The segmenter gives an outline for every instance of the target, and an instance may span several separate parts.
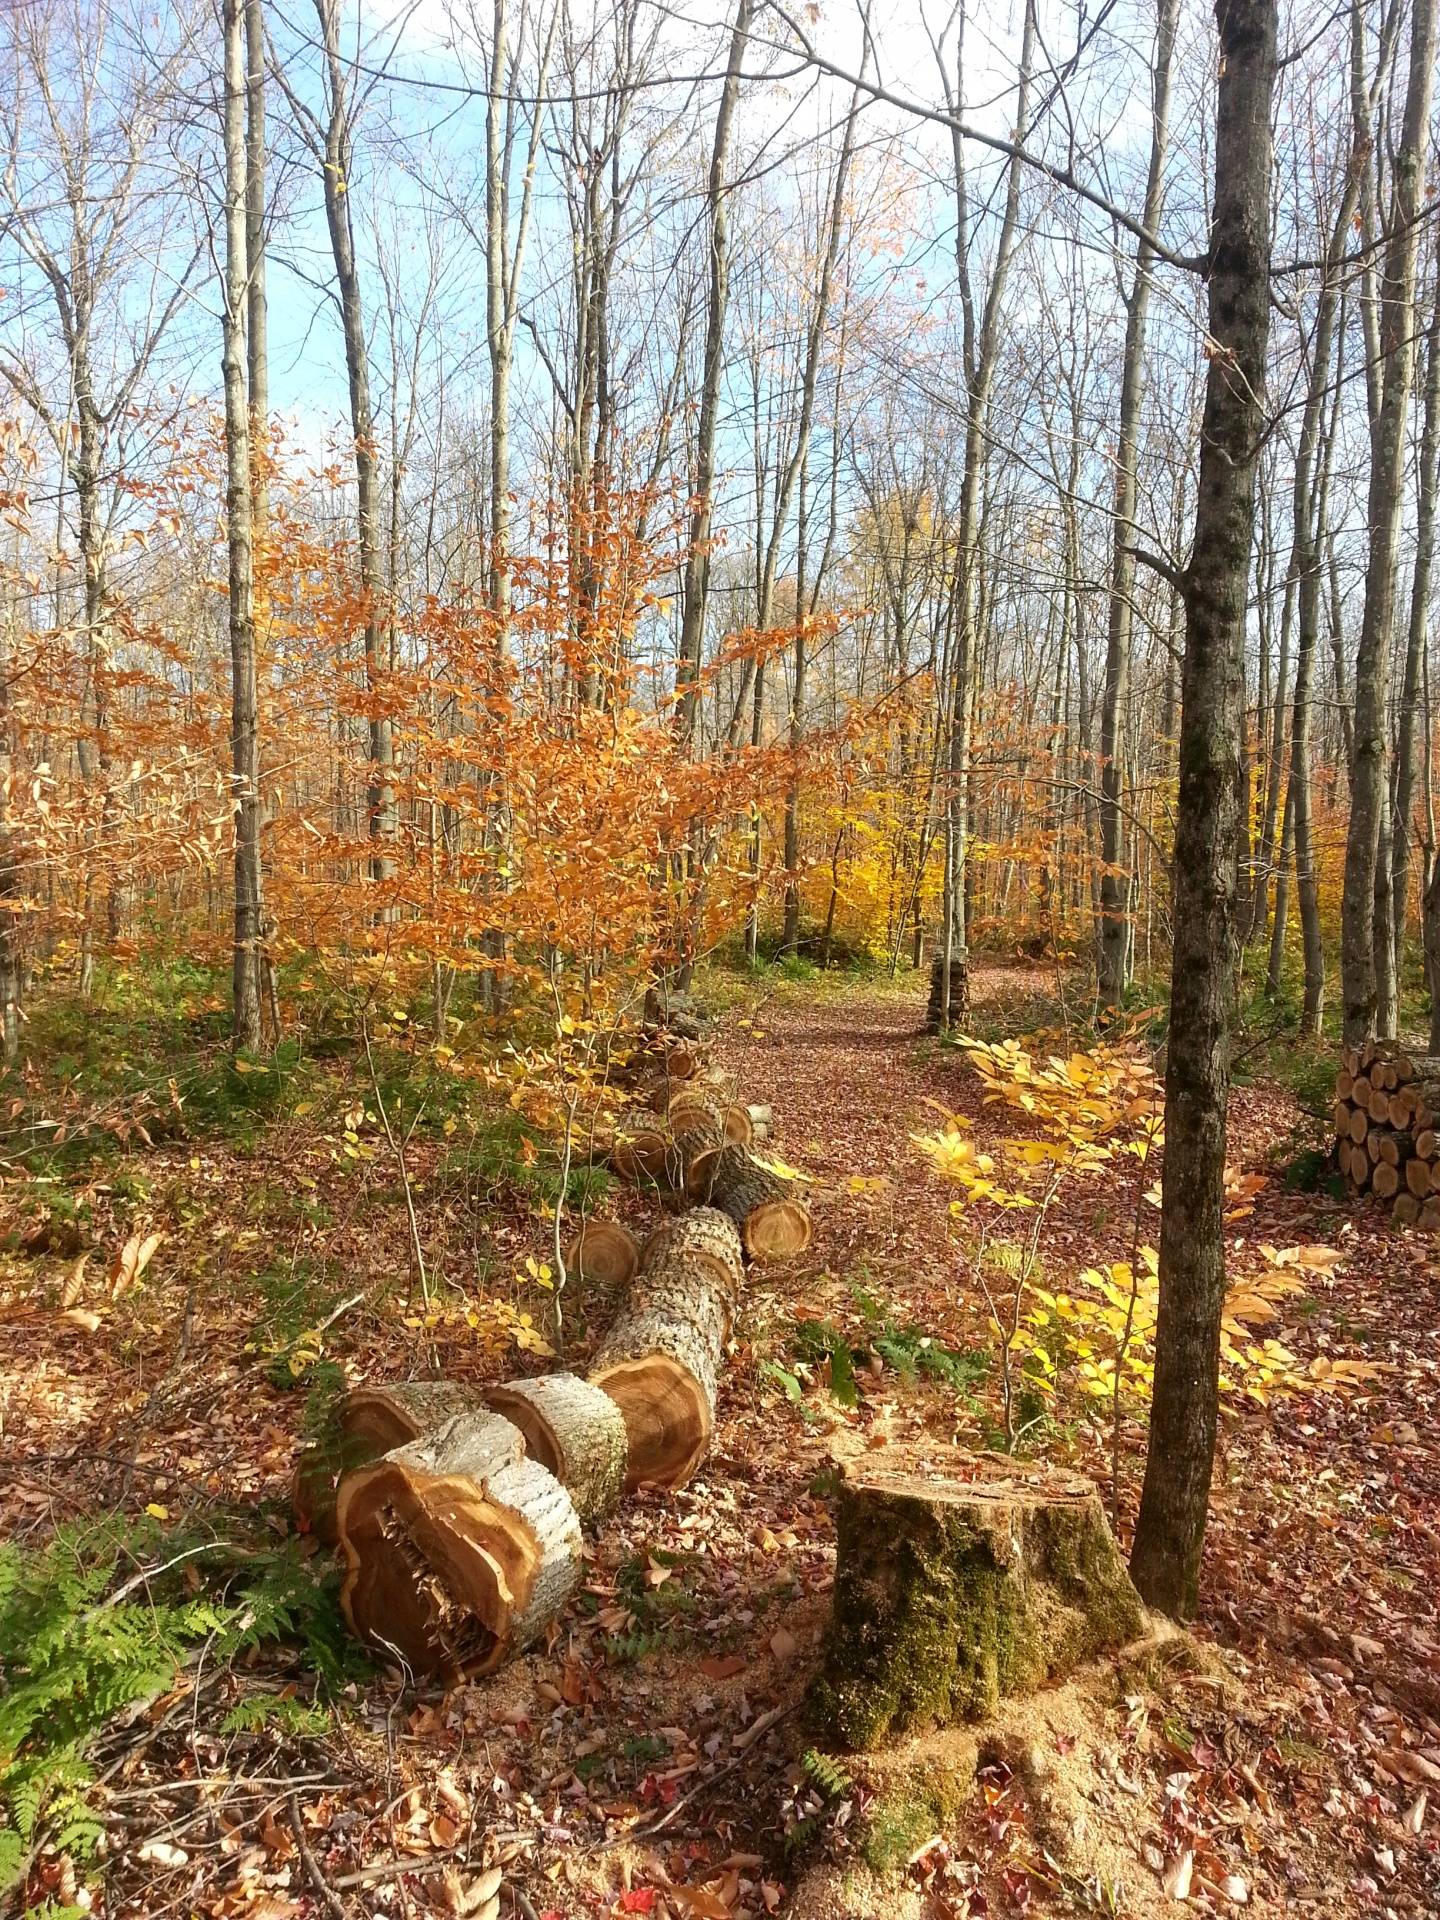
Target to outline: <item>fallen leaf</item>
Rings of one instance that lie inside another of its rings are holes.
[[[1183,1901],[1188,1898],[1192,1881],[1194,1865],[1193,1850],[1185,1848],[1169,1862],[1162,1877],[1162,1887],[1167,1896],[1177,1901]]]
[[[1379,1763],[1393,1776],[1414,1785],[1429,1785],[1440,1784],[1440,1767],[1420,1754],[1403,1749],[1386,1749],[1379,1757]]]
[[[788,1629],[781,1627],[771,1636],[770,1643],[771,1650],[778,1660],[789,1661],[795,1654],[799,1645],[796,1638]]]
[[[710,1679],[720,1681],[729,1678],[745,1669],[747,1662],[742,1655],[714,1655],[702,1657],[698,1663],[701,1671]]]

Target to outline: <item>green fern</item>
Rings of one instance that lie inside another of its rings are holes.
[[[604,1644],[607,1655],[616,1662],[631,1664],[636,1663],[660,1649],[666,1643],[663,1632],[648,1630],[638,1630],[623,1636],[607,1635]]]
[[[317,1581],[292,1542],[234,1566],[233,1551],[215,1547],[229,1590],[186,1592],[171,1568],[182,1550],[192,1571],[206,1556],[151,1527],[119,1514],[99,1523],[64,1528],[41,1552],[26,1554],[12,1544],[0,1545],[0,1896],[12,1889],[41,1839],[82,1863],[96,1856],[104,1826],[88,1800],[94,1779],[86,1757],[99,1736],[123,1713],[171,1688],[192,1651],[204,1645],[222,1663],[266,1642],[298,1640],[327,1698],[353,1673],[330,1588]],[[122,1552],[126,1571],[142,1556],[159,1561],[155,1574],[133,1587],[121,1580]]]
[[[330,1723],[329,1716],[322,1708],[307,1705],[292,1695],[261,1692],[244,1697],[227,1712],[221,1721],[221,1732],[256,1733],[269,1730],[277,1730],[300,1736],[317,1736],[325,1732]]]
[[[834,1758],[810,1747],[802,1756],[801,1764],[806,1775],[827,1800],[841,1799],[853,1792],[855,1783],[841,1763]]]

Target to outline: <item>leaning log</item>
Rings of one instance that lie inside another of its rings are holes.
[[[526,1456],[521,1429],[492,1411],[456,1415],[435,1430],[342,1477],[337,1506],[339,1540],[347,1566],[340,1600],[356,1635],[414,1673],[453,1682],[490,1671],[505,1658],[532,1643],[567,1602],[581,1579],[582,1551],[579,1520],[567,1491],[546,1468]]]
[[[823,1739],[848,1748],[872,1748],[890,1735],[991,1715],[1002,1698],[1027,1692],[1139,1637],[1146,1616],[1106,1523],[1099,1496],[1088,1481],[1007,1463],[1001,1468],[960,1455],[950,1477],[850,1468],[841,1486],[836,1511],[838,1553],[832,1611],[820,1676],[812,1689],[808,1709]]]
[[[624,1488],[628,1463],[628,1441],[624,1421],[612,1398],[583,1379],[567,1372],[511,1382],[484,1390],[485,1405],[521,1430],[528,1456],[546,1468],[566,1487],[582,1526],[598,1522],[614,1509]]]
[[[810,1214],[795,1187],[740,1146],[720,1146],[700,1155],[691,1168],[686,1187],[691,1199],[717,1207],[738,1225],[747,1257],[761,1263],[789,1258],[806,1250],[813,1234]]]

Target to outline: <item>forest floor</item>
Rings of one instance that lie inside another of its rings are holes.
[[[798,1914],[811,1920],[1198,1911],[1420,1916],[1440,1912],[1440,1273],[1429,1245],[1371,1211],[1287,1185],[1282,1169],[1319,1132],[1284,1089],[1263,1081],[1236,1089],[1230,1153],[1247,1173],[1232,1216],[1231,1268],[1252,1271],[1261,1245],[1328,1244],[1345,1258],[1283,1304],[1283,1339],[1300,1359],[1360,1357],[1380,1370],[1355,1390],[1228,1406],[1223,1418],[1200,1616],[1192,1638],[1037,1696],[991,1728],[913,1740],[881,1757],[831,1763],[810,1753],[802,1709],[827,1611],[835,1548],[826,1497],[838,1462],[864,1451],[995,1445],[999,1404],[990,1314],[952,1237],[948,1193],[911,1142],[949,1110],[971,1119],[977,1145],[1007,1132],[963,1055],[923,1039],[915,991],[813,980],[746,991],[719,1021],[715,1052],[776,1115],[775,1151],[810,1179],[817,1236],[803,1263],[754,1276],[722,1389],[716,1444],[699,1477],[677,1495],[641,1494],[594,1541],[585,1590],[546,1649],[442,1698],[359,1666],[323,1712],[310,1708],[327,1645],[320,1607],[291,1606],[309,1654],[281,1636],[222,1663],[200,1646],[93,1744],[103,1874],[39,1847],[30,1865],[30,1898],[148,1915],[484,1914],[499,1869],[499,1916]],[[278,1103],[243,1136],[193,1125],[42,1181],[11,1164],[2,1193],[13,1251],[0,1257],[0,1532],[34,1555],[104,1514],[122,1515],[122,1571],[163,1565],[199,1535],[233,1545],[239,1567],[287,1551],[289,1478],[320,1369],[373,1381],[425,1372],[484,1381],[535,1369],[546,1296],[525,1282],[548,1242],[541,1201],[473,1130],[417,1129],[406,1155],[434,1304],[417,1301],[405,1198],[367,1103],[319,1096]],[[1131,1253],[1134,1179],[1109,1169],[1075,1179],[1039,1228],[1047,1286]],[[997,965],[976,975],[976,1026],[1015,1033],[1054,1020],[1054,976]],[[1109,1495],[1110,1435],[1076,1400],[1035,1428],[1036,1450],[1092,1472]],[[581,1368],[607,1307],[580,1294],[567,1303],[564,1360]],[[1119,1532],[1128,1541],[1143,1460],[1141,1433],[1125,1428],[1120,1460]],[[124,1264],[151,1233],[164,1235],[131,1285]],[[642,1225],[645,1203],[623,1193],[615,1209]],[[300,1542],[307,1578],[324,1559]]]

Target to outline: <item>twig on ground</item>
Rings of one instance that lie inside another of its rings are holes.
[[[326,1878],[304,1832],[302,1817],[297,1798],[292,1792],[288,1800],[289,1817],[302,1863],[312,1887],[334,1920],[346,1920],[345,1905]]]

